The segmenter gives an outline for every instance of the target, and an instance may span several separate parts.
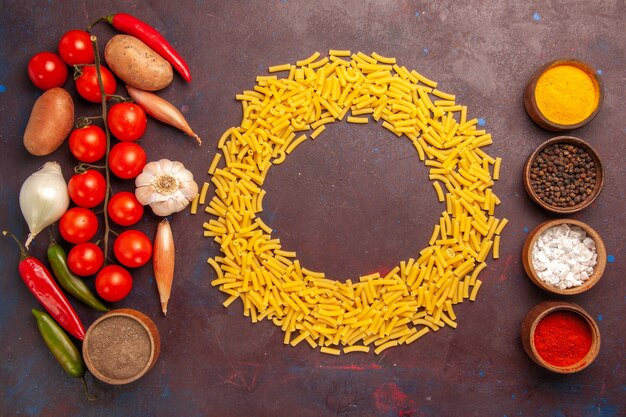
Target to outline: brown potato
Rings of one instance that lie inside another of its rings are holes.
[[[57,87],[45,91],[37,100],[34,105],[27,125],[24,133],[23,142],[26,149],[32,154],[38,156],[42,156],[50,154],[60,147],[69,134],[73,126],[74,120],[74,103],[69,93],[62,88]]]
[[[137,38],[126,35],[117,35],[110,39],[105,48],[104,55],[106,61],[110,69],[120,78],[130,86],[144,90],[153,91],[159,90],[168,86],[173,81],[173,70],[171,65],[163,58],[153,50]]]

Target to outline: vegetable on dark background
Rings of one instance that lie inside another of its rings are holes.
[[[45,156],[50,154],[59,148],[71,132],[74,121],[74,104],[71,96],[65,89],[58,87],[47,89],[36,101],[32,108],[30,116],[23,135],[23,142],[27,151],[33,155],[38,156]]]
[[[20,258],[18,269],[23,280],[31,292],[54,319],[66,330],[75,337],[82,341],[85,335],[85,330],[78,316],[66,297],[54,280],[47,268],[38,260],[29,254],[22,244],[14,235],[7,231],[3,231],[3,235],[12,237],[18,245],[20,250]]]
[[[72,273],[68,267],[66,254],[63,248],[51,237],[47,252],[47,256],[53,271],[60,284],[66,291],[85,304],[99,311],[105,312],[109,310],[91,291],[84,281]]]
[[[191,128],[181,112],[172,104],[164,99],[152,93],[135,88],[129,85],[125,86],[129,94],[134,101],[145,110],[148,115],[162,122],[170,125],[182,131],[188,135],[195,138],[199,145],[201,144],[201,139]]]
[[[90,240],[96,235],[98,228],[98,220],[96,215],[91,210],[81,207],[73,207],[64,213],[59,222],[59,232],[65,241],[75,244],[82,243]]]
[[[29,77],[35,86],[43,90],[46,90],[57,87],[62,87],[66,80],[68,75],[67,67],[60,57],[58,55],[51,52],[40,52],[32,57],[28,64],[28,73]]]
[[[172,231],[168,220],[165,219],[159,223],[154,243],[153,268],[163,314],[166,315],[168,303],[170,297],[175,265],[175,248]]]
[[[129,35],[134,36],[143,42],[168,61],[179,73],[187,82],[191,82],[191,75],[188,66],[184,60],[166,39],[154,28],[142,21],[131,15],[123,13],[117,13],[99,19],[87,28],[90,32],[94,25],[101,21],[106,21],[116,29]]]
[[[100,91],[97,71],[94,65],[85,65],[81,67],[80,74],[76,77],[75,75],[75,84],[78,94],[86,100],[95,103],[100,103],[102,98],[102,92]],[[115,93],[117,87],[117,83],[113,74],[110,70],[105,67],[101,66],[100,71],[104,86],[104,91],[106,95],[111,95]]]
[[[20,190],[19,197],[20,209],[27,224],[30,232],[24,246],[28,249],[31,242],[42,230],[61,219],[63,215],[67,210],[70,202],[67,185],[63,176],[60,165],[56,162],[46,162],[39,170],[29,176],[23,183]]]
[[[126,83],[140,89],[151,91],[155,91],[163,89],[170,85],[174,79],[174,71],[171,64],[159,54],[136,37],[122,34],[118,34],[111,38],[107,43],[104,50],[104,58],[108,66],[115,75]]]
[[[84,377],[85,373],[85,364],[81,354],[75,345],[59,325],[54,321],[50,315],[32,308],[32,312],[36,319],[38,328],[47,346],[67,374],[73,377],[81,379],[88,399],[93,400],[88,395],[86,384]]]

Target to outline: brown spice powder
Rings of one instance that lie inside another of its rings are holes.
[[[87,346],[92,365],[106,377],[117,380],[124,380],[135,376],[143,370],[150,359],[151,343],[148,333],[140,323],[128,317],[116,316],[101,321],[92,331]]]

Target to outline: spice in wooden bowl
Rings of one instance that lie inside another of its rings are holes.
[[[576,304],[557,301],[547,301],[539,304],[529,311],[522,325],[522,343],[527,353],[534,362],[551,371],[559,373],[572,373],[580,371],[590,365],[596,358],[600,348],[600,333],[596,323],[586,311]]]
[[[524,101],[527,112],[533,121],[543,128],[554,131],[562,131],[574,129],[584,125],[593,119],[599,110],[603,100],[603,87],[600,79],[596,72],[587,64],[575,59],[560,59],[548,63],[539,69],[531,78],[524,92]]]
[[[580,139],[569,136],[559,136],[547,141],[535,150],[528,159],[524,168],[524,185],[531,199],[544,208],[557,213],[571,213],[581,210],[591,204],[599,194],[603,185],[604,178],[602,165],[598,155],[590,145]]]
[[[574,219],[556,219],[540,224],[528,234],[522,250],[522,258],[524,269],[534,284],[551,293],[561,295],[572,295],[584,292],[593,287],[600,280],[606,265],[606,250],[602,238],[592,227],[585,223]]]
[[[152,320],[140,312],[129,309],[119,309],[110,312],[101,317],[88,329],[83,346],[83,354],[86,365],[94,376],[104,382],[116,385],[125,384],[135,381],[147,373],[155,363],[159,353],[160,343],[158,332]]]

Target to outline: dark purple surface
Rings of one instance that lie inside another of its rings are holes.
[[[253,86],[255,75],[264,74],[268,66],[303,59],[316,50],[348,49],[397,57],[400,63],[439,81],[442,89],[457,94],[458,101],[469,106],[471,117],[481,117],[495,140],[488,153],[503,157],[502,178],[494,187],[503,202],[496,214],[512,220],[502,236],[501,260],[489,262],[478,301],[457,306],[458,329],[446,328],[411,345],[387,350],[383,355],[361,354],[333,357],[311,350],[305,343],[293,348],[282,345],[282,332],[269,322],[252,325],[237,305],[223,309],[224,295],[209,285],[213,275],[205,260],[217,253],[217,246],[202,237],[203,214],[180,213],[171,220],[177,247],[177,271],[167,319],[161,316],[150,265],[134,271],[135,287],[128,298],[114,306],[139,309],[154,319],[161,333],[162,351],[156,366],[144,379],[127,386],[109,387],[88,376],[88,384],[97,401],[86,402],[79,382],[65,375],[39,337],[30,309],[38,306],[17,275],[15,244],[0,239],[0,358],[0,416],[8,416],[440,416],[621,416],[625,415],[624,324],[626,297],[624,279],[624,157],[626,150],[624,115],[624,22],[626,15],[624,1],[527,2],[410,2],[406,1],[300,2],[283,0],[267,2],[212,1],[88,2],[4,2],[0,22],[0,224],[25,237],[27,230],[16,201],[22,181],[47,160],[59,160],[68,179],[73,165],[66,144],[49,157],[33,157],[24,150],[21,137],[38,90],[27,80],[26,67],[29,57],[42,50],[53,50],[64,31],[85,26],[100,16],[116,11],[128,12],[156,26],[188,61],[194,81],[188,85],[179,77],[161,94],[179,107],[205,142],[201,148],[175,130],[151,121],[143,142],[150,161],[163,157],[184,162],[202,184],[220,134],[240,121],[241,110],[233,95]],[[602,235],[610,257],[603,279],[588,293],[568,298],[584,307],[597,321],[602,334],[602,349],[595,363],[578,375],[553,375],[532,363],[522,349],[518,331],[525,314],[538,302],[552,298],[531,284],[520,263],[521,246],[528,230],[552,216],[531,203],[522,186],[521,171],[525,159],[539,143],[554,135],[535,126],[525,114],[521,97],[525,82],[541,64],[563,55],[584,59],[601,72],[606,91],[604,105],[594,122],[571,133],[592,143],[603,159],[606,177],[604,190],[594,205],[574,217],[592,225]],[[268,175],[265,218],[289,250],[297,250],[303,264],[342,279],[389,268],[417,253],[424,245],[441,210],[425,170],[407,140],[399,140],[380,127],[342,124],[331,125],[319,140],[302,147]],[[76,97],[71,81],[67,83],[77,102],[77,115],[94,115],[99,109]],[[156,229],[156,217],[148,214],[139,227],[152,236]],[[43,258],[47,238],[42,233],[32,251]],[[77,304],[80,315],[88,325],[99,316]],[[100,25],[97,29],[101,46],[115,32]],[[132,189],[132,182],[115,182],[115,190]]]

